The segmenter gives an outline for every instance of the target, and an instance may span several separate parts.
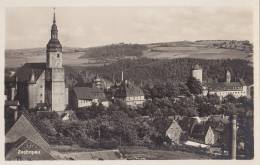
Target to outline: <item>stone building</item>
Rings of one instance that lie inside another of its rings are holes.
[[[244,81],[241,78],[239,81],[235,82],[231,82],[231,75],[230,71],[227,71],[226,74],[226,81],[224,82],[210,83],[206,84],[206,89],[208,93],[208,94],[213,95],[215,94],[221,98],[221,99],[227,96],[228,95],[232,95],[237,98],[244,96],[246,97],[250,97],[247,90],[248,90],[248,88]]]
[[[203,88],[202,94],[205,96],[209,94],[212,95],[216,94],[221,99],[227,96],[228,95],[232,95],[237,98],[243,96],[247,97],[251,97],[250,94],[249,89],[250,87],[246,85],[244,81],[241,78],[239,81],[233,82],[231,80],[231,73],[228,69],[226,72],[226,80],[223,82],[209,82],[209,83],[203,80],[203,72],[202,67],[198,66],[200,65],[195,65],[192,70],[192,77],[193,77],[200,81],[202,85],[202,90]]]
[[[17,97],[21,105],[25,106],[26,108],[31,109],[35,108],[39,105],[46,104],[51,111],[64,111],[68,103],[68,90],[65,86],[64,69],[62,63],[62,47],[58,39],[58,31],[56,23],[55,14],[54,12],[53,23],[51,29],[51,37],[47,45],[46,52],[47,63],[26,63],[20,68],[18,70],[16,74],[17,80]]]
[[[145,97],[143,92],[142,89],[129,82],[125,81],[124,82],[120,82],[122,83],[116,88],[116,91],[114,95],[114,98],[117,99],[124,101],[126,104],[127,105],[131,107],[143,106],[143,105],[145,101]]]
[[[71,95],[71,104],[75,109],[85,107],[89,107],[93,105],[94,104],[98,105],[101,103],[103,106],[108,107],[109,105],[108,99],[107,101],[104,91],[104,90],[94,87],[93,88],[87,87],[74,87],[72,92]]]

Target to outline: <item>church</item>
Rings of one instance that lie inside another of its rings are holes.
[[[19,100],[20,104],[29,109],[32,109],[37,107],[43,105],[48,108],[49,111],[64,111],[68,103],[68,88],[65,87],[65,75],[63,66],[62,61],[62,46],[58,38],[58,29],[56,24],[55,11],[53,17],[53,23],[51,29],[51,36],[46,48],[46,57],[47,61],[44,63],[25,63],[22,67],[18,69],[16,73],[17,93],[16,99]]]

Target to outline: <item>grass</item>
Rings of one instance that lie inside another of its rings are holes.
[[[204,155],[192,153],[181,151],[171,151],[157,150],[153,150],[145,148],[126,148],[121,150],[125,155],[126,159],[133,160],[141,159],[148,160],[171,160],[196,159],[211,159],[213,158],[206,155]]]

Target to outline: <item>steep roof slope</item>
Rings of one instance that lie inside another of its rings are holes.
[[[28,116],[24,114],[21,114],[21,115],[15,123],[9,130],[6,134],[5,137],[5,143],[13,143],[23,136],[34,142],[43,148],[44,150],[49,151],[50,149],[50,147],[48,143],[44,138],[40,132],[36,127],[30,120]]]

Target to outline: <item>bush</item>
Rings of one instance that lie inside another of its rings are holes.
[[[100,145],[102,148],[109,149],[117,148],[119,146],[119,142],[115,139],[110,139],[112,140],[102,140]]]

